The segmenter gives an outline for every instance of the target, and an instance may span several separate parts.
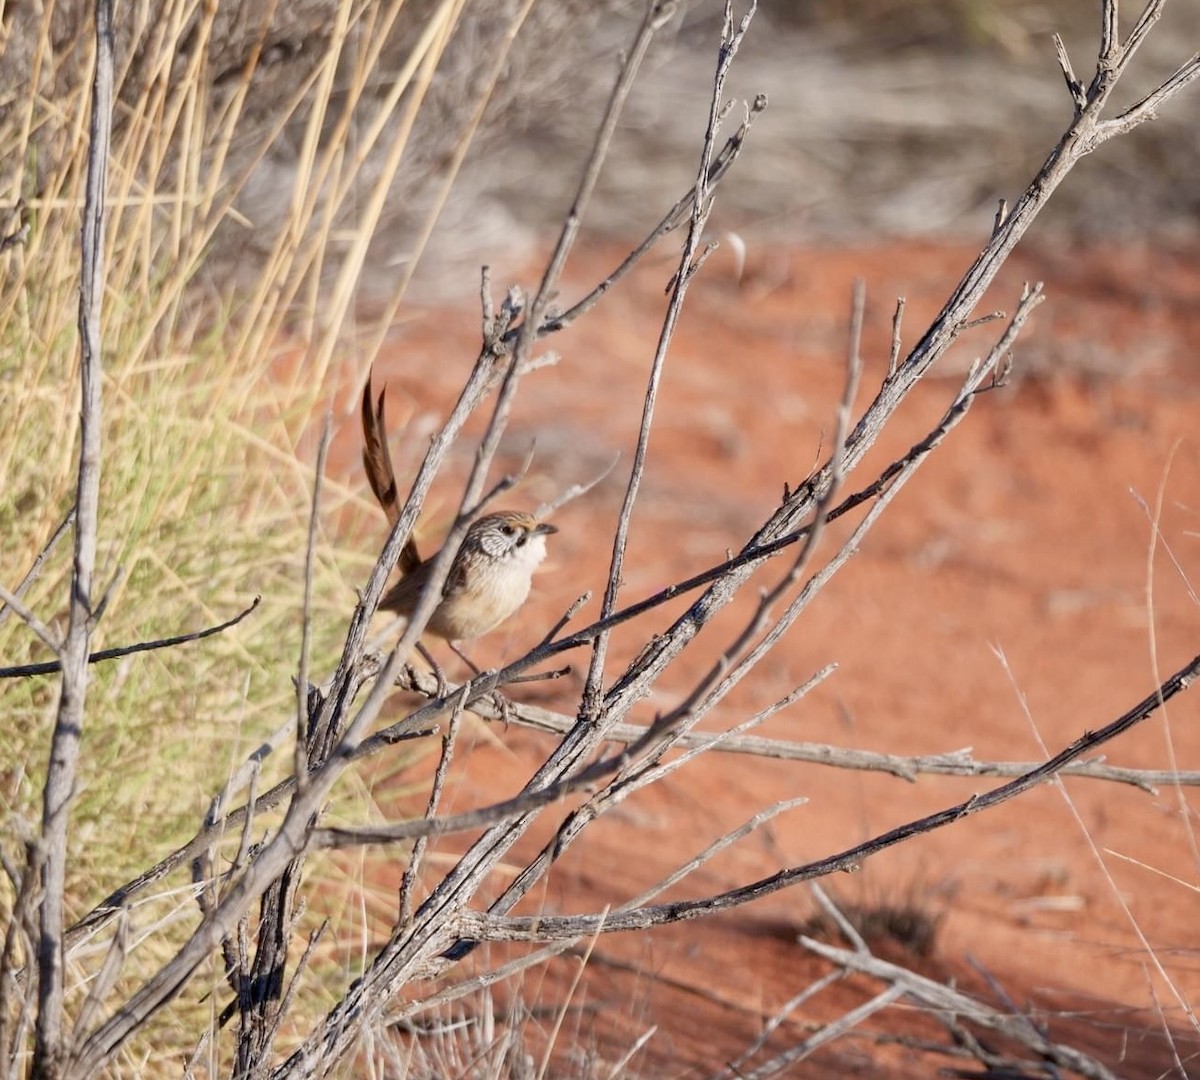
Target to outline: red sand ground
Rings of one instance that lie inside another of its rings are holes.
[[[1200,650],[1200,449],[1195,436],[1200,393],[1200,279],[1193,251],[1034,249],[1014,258],[981,310],[1013,308],[1022,280],[1045,280],[1048,296],[1018,345],[1012,385],[984,398],[895,501],[861,549],[773,654],[705,726],[727,728],[834,661],[839,671],[808,698],[770,721],[759,733],[908,755],[970,748],[979,759],[1037,761],[1117,716]],[[1196,795],[1078,780],[1034,790],[1014,802],[897,847],[824,886],[846,905],[913,905],[939,922],[931,958],[918,959],[893,940],[879,949],[939,978],[955,977],[997,1006],[1050,1009],[1050,1036],[1097,1054],[1121,1077],[1160,1076],[1174,1065],[1166,1028],[1185,1063],[1200,1044],[1179,1003],[1198,1003]],[[884,372],[895,296],[908,297],[904,341],[914,342],[973,256],[964,246],[754,253],[739,280],[729,254],[717,254],[695,283],[664,377],[643,492],[633,522],[623,597],[633,601],[735,550],[819,459],[842,383],[851,280],[860,275],[869,287],[860,409]],[[704,756],[597,823],[523,911],[591,912],[626,900],[767,805],[784,798],[809,799],[671,890],[670,897],[702,896],[842,849],[1000,782],[925,776],[916,781],[716,753]],[[794,942],[815,908],[803,886],[703,923],[596,941],[557,1042],[614,1061],[648,1027],[658,1031],[621,1075],[703,1077],[738,1056],[782,1005],[826,970]],[[622,455],[613,478],[566,509],[528,612],[471,650],[482,665],[519,654],[582,590],[602,590],[613,524],[630,457],[671,266],[660,260],[553,343],[563,362],[529,377],[509,430],[506,464],[537,439],[533,481],[507,503],[531,507]],[[409,406],[413,454],[467,372],[478,343],[477,314],[464,309],[423,314],[404,327],[382,371],[397,417]],[[460,760],[444,809],[460,810],[510,795],[553,745],[550,737],[514,728],[481,737]],[[925,382],[848,487],[857,488],[922,435],[953,395],[956,375],[994,340],[992,325],[969,333]],[[1107,749],[1109,762],[1148,768],[1200,768],[1200,699],[1194,690]],[[864,1039],[860,1031],[787,1074],[929,1076],[949,1060]],[[747,1069],[802,1040],[813,1022],[838,1015],[880,989],[853,979],[819,995],[782,1025]],[[630,719],[643,722],[674,702],[729,638],[748,608],[743,604],[723,619]],[[519,987],[527,1005],[560,1004],[580,961],[564,957]],[[946,1042],[943,1028],[900,1005],[864,1027]],[[616,635],[610,678],[681,605]],[[515,689],[515,696],[571,711],[579,678]],[[613,265],[616,252],[596,252],[575,263],[564,301]],[[1161,541],[1151,562],[1148,510],[1161,499]],[[507,859],[511,873],[547,834],[542,827]],[[446,512],[455,493],[449,484],[432,510]]]

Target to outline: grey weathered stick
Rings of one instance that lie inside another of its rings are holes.
[[[463,711],[461,695],[451,715],[443,740],[441,752],[428,797],[424,820],[431,821],[436,817],[449,768],[452,758]],[[427,835],[417,839],[402,876],[400,890],[398,923],[405,923],[411,916],[412,898],[420,872],[428,840]]]
[[[11,611],[17,615],[44,645],[56,654],[61,654],[64,644],[58,640],[56,636],[40,619],[36,614],[25,605],[16,594],[0,585],[0,602],[4,603],[6,611]]]
[[[965,777],[1018,777],[1039,766],[1037,762],[976,760],[968,749],[923,755],[896,755],[822,743],[789,741],[757,736],[734,736],[726,738],[704,732],[682,733],[675,743],[680,748],[702,747],[717,752],[808,763],[855,771],[884,773],[913,783],[922,775]],[[1107,764],[1101,760],[1075,761],[1062,770],[1062,776],[1096,780],[1132,786],[1154,796],[1162,786],[1200,786],[1200,770],[1139,769]],[[513,705],[513,722],[537,729],[566,733],[573,725],[575,719],[541,710],[531,711],[529,706]],[[621,725],[605,733],[610,741],[629,743],[644,738],[649,729],[638,725]],[[488,719],[501,720],[500,711],[489,708],[474,710],[485,713]]]
[[[105,200],[113,92],[112,0],[94,0],[96,55],[91,107],[87,179],[83,215],[79,314],[81,390],[80,452],[77,475],[75,545],[67,634],[62,653],[62,684],[43,796],[41,868],[42,889],[40,936],[37,949],[38,1007],[31,1072],[34,1077],[57,1077],[64,1066],[64,1033],[63,931],[69,809],[74,790],[84,716],[98,514],[101,461],[101,314],[105,279],[104,246]]]
[[[19,584],[11,592],[19,601],[40,575],[41,570],[45,563],[75,520],[75,508],[73,505],[50,537]],[[0,606],[0,625],[2,625],[12,613],[11,607],[6,603]]]
[[[841,1037],[860,1025],[871,1016],[894,1003],[906,995],[904,989],[893,984],[862,1004],[850,1010],[842,1016],[824,1025],[801,1043],[780,1054],[753,1070],[739,1070],[739,1080],[769,1080],[785,1074],[785,1070],[805,1059],[822,1046]]]
[[[1035,1051],[1043,1060],[1096,1080],[1117,1080],[1116,1076],[1101,1063],[1074,1048],[1052,1042],[1024,1017],[1005,1014],[953,988],[867,953],[835,947],[802,935],[799,940],[806,949],[828,960],[844,970],[868,975],[887,983],[923,1008],[949,1013],[978,1025],[998,1031]]]
[[[297,712],[294,754],[294,772],[298,789],[303,789],[307,775],[307,748],[309,725],[309,668],[312,610],[312,600],[321,496],[328,453],[332,435],[332,412],[327,410],[324,418],[315,467],[314,483],[306,547],[302,612],[302,635],[296,686]]]

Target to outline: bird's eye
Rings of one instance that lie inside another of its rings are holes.
[[[501,532],[506,536],[510,537],[516,534],[516,527],[511,524],[507,523],[501,526]]]

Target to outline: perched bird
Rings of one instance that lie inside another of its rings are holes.
[[[427,633],[454,642],[473,639],[488,633],[520,608],[529,595],[533,572],[546,556],[546,536],[558,531],[555,527],[523,512],[501,511],[480,516],[469,528],[451,566],[440,600],[427,623]],[[370,380],[361,403],[364,438],[363,462],[371,487],[392,525],[401,514],[396,483],[387,443],[384,391],[372,408]],[[436,556],[423,561],[411,536],[398,561],[403,577],[384,595],[380,607],[406,617],[414,612],[429,577]]]
[[[502,511],[484,515],[471,525],[451,567],[442,595],[427,624],[427,632],[452,642],[477,638],[491,631],[520,608],[529,594],[533,572],[546,556],[546,536],[558,531],[555,527],[522,512]],[[433,557],[410,570],[383,597],[380,607],[407,616],[415,609],[434,563]]]

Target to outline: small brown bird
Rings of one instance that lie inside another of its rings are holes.
[[[520,608],[529,594],[533,572],[546,556],[545,537],[558,529],[522,512],[502,511],[480,517],[470,527],[454,559],[439,602],[427,624],[427,632],[452,642],[474,639],[488,633]],[[432,558],[417,565],[386,593],[380,607],[407,617],[416,607],[434,562]]]
[[[453,561],[441,597],[427,624],[427,633],[453,642],[473,639],[485,635],[518,610],[528,597],[533,572],[546,556],[546,537],[558,529],[523,512],[501,511],[483,515],[471,525]],[[372,409],[370,380],[361,403],[364,437],[363,462],[371,487],[392,525],[400,515],[396,482],[387,443],[383,391]],[[434,559],[422,560],[411,537],[398,560],[403,576],[383,597],[380,607],[408,617],[414,611],[429,577]]]

